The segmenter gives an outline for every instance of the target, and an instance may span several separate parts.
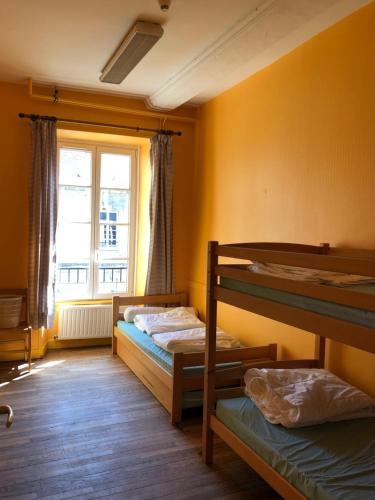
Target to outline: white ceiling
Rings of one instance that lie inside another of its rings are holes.
[[[0,17],[2,24],[0,35],[0,80],[21,82],[30,77],[37,82],[142,97],[146,99],[150,107],[161,109],[172,109],[187,102],[198,103],[206,101],[271,63],[300,44],[365,4],[371,0],[172,0],[170,10],[164,14],[159,8],[158,0],[66,0],[62,1],[40,0],[0,0]],[[120,85],[106,84],[99,81],[100,72],[106,62],[135,20],[147,20],[162,23],[165,34],[140,63]]]

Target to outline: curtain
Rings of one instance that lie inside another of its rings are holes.
[[[173,178],[172,136],[159,133],[151,139],[151,149],[150,154],[152,179],[151,184],[150,207],[150,242],[148,268],[145,291],[145,295],[162,294],[169,294],[175,292],[175,281],[173,261],[173,231],[172,208]]]
[[[30,325],[35,329],[42,327],[52,327],[54,314],[55,250],[55,240],[57,217],[57,170],[56,121],[50,120],[37,119],[31,121],[31,158],[29,178],[29,266],[28,271],[29,307]]]

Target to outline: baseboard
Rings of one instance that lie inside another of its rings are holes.
[[[88,339],[54,340],[50,340],[47,345],[48,349],[59,349],[79,347],[99,346],[106,345],[111,345],[112,341],[111,337],[106,338]]]

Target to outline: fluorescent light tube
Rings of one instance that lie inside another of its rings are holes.
[[[122,82],[125,78],[141,60],[159,39],[163,33],[163,29],[159,24],[141,21],[137,21],[125,37],[118,48],[109,60],[103,69],[100,78],[101,82],[118,84]]]

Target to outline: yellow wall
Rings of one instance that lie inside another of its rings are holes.
[[[0,211],[2,215],[0,219],[0,233],[2,238],[0,248],[0,288],[27,286],[28,201],[28,178],[30,137],[28,120],[18,119],[18,112],[43,114],[85,120],[154,128],[159,128],[163,124],[156,118],[129,115],[99,110],[45,102],[30,98],[25,85],[17,85],[0,82],[0,155]],[[175,186],[174,191],[175,213],[174,221],[176,278],[177,290],[186,290],[188,283],[188,270],[187,266],[190,219],[189,203],[191,199],[192,183],[192,172],[194,161],[194,125],[190,122],[180,122],[167,119],[164,125],[168,128],[182,130],[183,136],[174,138],[175,174]],[[70,91],[62,91],[61,95],[65,98],[83,100],[96,103],[140,110],[145,110],[143,103],[138,100],[121,98],[96,94]],[[137,291],[140,292],[145,278],[145,259],[147,260],[147,238],[139,240],[138,253],[142,270],[137,281]],[[47,333],[33,332],[33,348],[35,356],[42,354],[47,344]],[[148,205],[141,210],[141,230],[147,231]],[[174,115],[194,116],[195,110],[191,108],[182,108],[174,111]],[[98,129],[122,137],[125,133],[117,129]],[[142,200],[146,197],[148,181],[143,179],[141,191]],[[87,132],[98,132],[97,128],[87,126],[78,128]],[[141,166],[145,170],[147,151],[143,152]],[[50,89],[38,89],[46,94]]]
[[[204,311],[206,252],[207,239],[215,239],[221,242],[262,241],[281,241],[316,244],[327,242],[336,245],[375,249],[375,4],[372,3],[306,43],[272,65],[201,107],[197,169],[195,177],[195,213],[193,225],[195,233],[192,247],[190,292],[194,305]],[[219,323],[247,343],[253,345],[274,341],[280,343],[282,358],[312,355],[314,336],[221,304],[219,312]],[[375,395],[375,356],[337,344],[331,344],[329,354],[330,368]]]

